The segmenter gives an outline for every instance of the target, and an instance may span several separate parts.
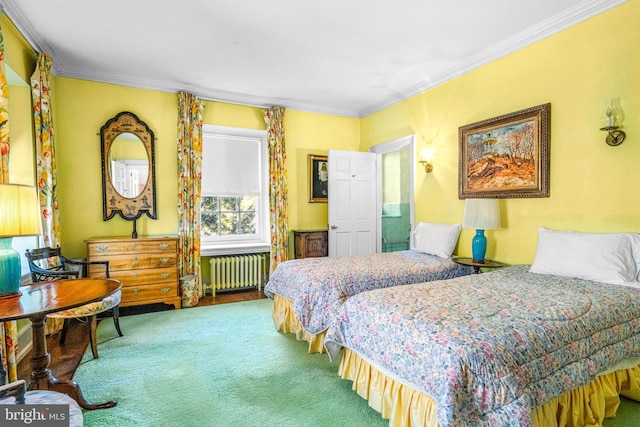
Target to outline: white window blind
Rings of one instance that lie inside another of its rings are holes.
[[[261,139],[243,136],[217,135],[203,134],[202,193],[204,195],[225,195],[232,196],[261,195],[261,179],[263,166],[261,160]]]

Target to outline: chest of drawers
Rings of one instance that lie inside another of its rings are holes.
[[[178,237],[143,237],[134,239],[125,237],[119,238],[103,238],[97,237],[86,240],[88,261],[109,261],[109,272],[111,278],[118,280],[122,283],[122,295],[121,306],[128,306],[155,303],[164,303],[173,305],[177,309],[181,308],[178,283],[177,255]],[[94,278],[104,277],[104,272],[97,268],[89,271],[89,276]]]

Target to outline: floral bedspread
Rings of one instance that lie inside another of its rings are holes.
[[[437,403],[437,418],[441,426],[530,426],[532,410],[564,392],[587,383],[606,370],[625,359],[640,356],[640,289],[636,288],[530,273],[529,266],[519,265],[481,274],[439,282],[424,283],[363,293],[353,297],[343,304],[336,320],[326,333],[325,346],[334,360],[342,346],[349,348],[393,377],[431,396]]]
[[[470,269],[455,263],[449,259],[445,259],[411,250],[367,255],[330,258],[308,258],[285,261],[277,266],[265,288],[265,294],[271,298],[276,294],[292,302],[294,312],[307,332],[317,334],[325,330],[336,314],[338,309],[346,299],[363,291],[381,288],[452,278],[472,273]]]

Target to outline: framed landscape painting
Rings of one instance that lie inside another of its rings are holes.
[[[549,197],[549,181],[550,103],[537,106],[463,126],[459,128],[459,198],[522,198]]]
[[[309,177],[308,175],[309,189],[309,203],[328,203],[328,171],[327,156],[316,155],[310,154],[308,157],[308,169]]]

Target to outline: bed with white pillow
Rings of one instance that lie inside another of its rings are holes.
[[[461,227],[459,224],[420,223],[415,232],[415,248],[411,250],[355,256],[328,258],[309,258],[286,261],[277,266],[265,288],[265,294],[274,301],[273,311],[272,315],[276,329],[285,333],[294,333],[298,339],[309,342],[309,352],[324,352],[323,341],[324,333],[341,305],[352,296],[368,290],[457,277],[471,273],[472,269],[452,262],[451,257],[457,243]]]
[[[532,265],[515,265],[483,274],[372,291],[353,296],[341,306],[335,320],[325,334],[325,345],[332,360],[341,357],[340,376],[353,382],[353,388],[395,426],[415,425],[466,426],[568,426],[601,425],[603,419],[614,415],[621,395],[640,401],[640,289],[638,285],[640,236],[629,233],[599,234],[555,231],[540,227],[536,255]]]

